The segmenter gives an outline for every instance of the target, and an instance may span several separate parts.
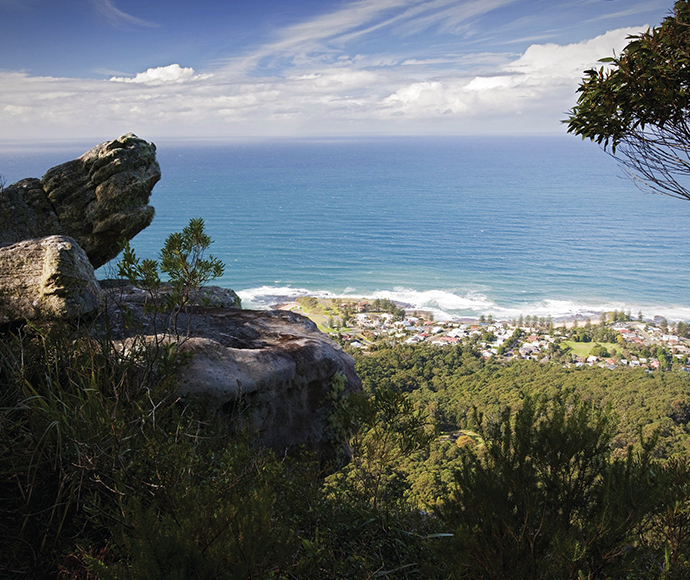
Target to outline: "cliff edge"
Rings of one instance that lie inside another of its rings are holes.
[[[0,193],[0,247],[30,239],[62,234],[73,238],[86,253],[94,268],[98,268],[118,254],[120,240],[132,238],[151,223],[155,211],[148,203],[152,189],[162,176],[155,154],[156,146],[130,133],[113,140],[101,143],[78,158],[48,170],[42,179],[28,178],[6,187]]]

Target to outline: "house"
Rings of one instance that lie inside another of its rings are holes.
[[[535,350],[533,346],[529,344],[524,344],[524,345],[520,347],[519,352],[521,356],[526,357],[530,356],[534,351]]]
[[[459,341],[459,339],[453,337],[447,336],[442,336],[432,341],[432,344],[440,345],[453,344],[457,344]]]
[[[456,328],[448,332],[447,336],[455,338],[462,338],[467,336],[467,334],[464,329],[460,328]]]

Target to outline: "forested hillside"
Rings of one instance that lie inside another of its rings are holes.
[[[460,346],[435,347],[422,345],[402,346],[360,354],[357,359],[357,370],[367,391],[373,393],[378,388],[394,388],[409,393],[411,399],[428,413],[436,428],[443,433],[473,428],[473,407],[488,416],[497,417],[505,406],[517,408],[526,394],[552,396],[573,393],[601,408],[609,408],[617,420],[619,432],[614,440],[614,447],[624,452],[628,445],[639,445],[640,433],[648,438],[658,431],[659,437],[656,455],[663,458],[690,455],[690,374],[683,371],[649,373],[642,369],[627,368],[612,370],[596,367],[567,368],[559,364],[540,364],[535,361],[517,361],[507,365],[484,361],[474,349]]]
[[[461,347],[432,348],[402,346],[359,356],[357,363],[366,391],[338,402],[329,420],[353,453],[349,463],[320,465],[304,452],[278,457],[252,443],[251,433],[231,434],[225,423],[177,400],[174,368],[183,363],[172,350],[119,352],[83,329],[35,328],[4,336],[0,345],[0,492],[0,573],[9,578],[111,579],[386,578],[450,579],[559,578],[686,578],[690,572],[690,496],[687,459],[688,375],[588,369],[572,370],[526,361],[503,367],[485,363],[476,353]],[[332,389],[337,393],[342,377],[335,376]]]

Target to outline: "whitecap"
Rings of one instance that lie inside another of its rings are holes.
[[[310,296],[351,299],[389,299],[409,310],[421,310],[433,313],[436,320],[448,320],[461,317],[493,316],[495,320],[509,320],[523,316],[551,317],[555,319],[576,318],[583,320],[587,318],[596,318],[603,312],[630,312],[635,319],[641,311],[645,319],[663,317],[671,321],[690,320],[690,307],[675,305],[648,304],[627,302],[556,299],[546,299],[529,302],[520,300],[510,303],[497,303],[484,293],[475,291],[461,292],[440,289],[428,290],[417,290],[405,287],[396,287],[391,290],[382,290],[356,293],[356,288],[348,287],[341,292],[284,286],[264,286],[237,291],[245,308],[265,309],[280,303],[294,301],[297,297]]]

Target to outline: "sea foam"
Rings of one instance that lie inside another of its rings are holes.
[[[482,293],[472,292],[460,294],[444,290],[430,290],[420,291],[409,288],[397,287],[391,290],[358,293],[355,288],[349,287],[346,292],[339,293],[327,290],[311,290],[304,288],[262,286],[243,290],[238,292],[245,308],[266,309],[281,303],[291,302],[300,297],[311,296],[324,298],[359,299],[390,299],[408,310],[418,310],[432,312],[436,320],[450,320],[463,317],[474,318],[491,315],[495,320],[509,320],[523,316],[551,317],[555,319],[574,318],[582,320],[598,317],[602,312],[611,312],[616,311],[630,313],[635,319],[641,311],[644,318],[662,317],[673,321],[690,319],[690,307],[618,302],[593,302],[551,299],[500,305]]]

